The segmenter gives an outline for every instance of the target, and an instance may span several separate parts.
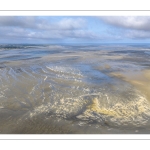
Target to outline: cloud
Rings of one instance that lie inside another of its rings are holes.
[[[0,16],[0,42],[4,41],[8,42],[8,43],[12,41],[21,42],[31,41],[35,42],[46,41],[46,42],[53,41],[60,42],[66,41],[66,42],[70,41],[81,42],[103,42],[120,41],[126,39],[150,39],[150,17],[146,16],[116,16],[84,17],[69,17],[39,16]]]
[[[41,31],[30,31],[22,29],[6,29],[4,30],[0,28],[1,36],[9,38],[31,38],[35,39],[39,38],[40,40],[40,38],[45,39],[43,38],[48,39],[58,39],[62,38],[62,39],[66,38],[70,38],[85,39],[95,39],[99,37],[93,33],[89,31],[79,30],[66,30],[68,31],[64,30],[65,31],[61,30],[54,30],[46,31],[48,30],[44,31],[40,32]]]
[[[36,21],[39,20],[35,17],[30,16],[32,17],[22,17],[8,16],[0,16],[0,27],[13,27],[28,28],[35,28],[36,26]]]
[[[56,24],[56,28],[57,27],[60,29],[68,29],[66,30],[70,29],[68,30],[72,29],[70,30],[75,29],[80,29],[84,27],[85,27],[85,25],[86,21],[80,18],[79,19],[65,18],[63,19]]]
[[[117,37],[117,36],[123,39],[130,39],[139,40],[150,39],[150,17],[148,16],[100,16],[99,19],[104,22],[108,29],[109,34],[114,36]]]
[[[98,17],[106,23],[116,27],[124,28],[129,29],[137,30],[150,31],[150,17],[148,16],[107,16],[103,17]]]
[[[3,27],[3,26],[7,27],[22,28],[27,29],[31,29],[48,30],[56,30],[60,29],[67,30],[77,29],[84,28],[85,26],[85,20],[80,18],[72,19],[74,18],[64,18],[59,21],[55,22],[51,21],[52,20],[50,16],[49,19],[45,19],[45,18],[29,16],[30,17],[13,17],[9,16],[3,17],[5,16],[0,16],[0,26]]]
[[[54,40],[59,39],[57,40],[77,39],[85,40],[88,39],[97,39],[100,37],[99,36],[91,31],[88,31],[86,27],[87,24],[85,19],[79,17],[73,18],[75,17],[69,18],[71,17],[64,17],[60,19],[55,19],[51,17],[34,17],[30,16],[32,17],[0,17],[0,38],[5,38],[10,41],[10,39],[16,40],[20,39],[33,40],[41,39],[42,40]]]
[[[124,37],[131,39],[149,39],[150,37],[150,32],[144,31],[131,30],[127,32],[124,34]]]
[[[17,17],[12,17],[6,16],[8,17],[1,16],[0,19],[0,33],[1,37],[0,38],[15,39],[23,38],[24,39],[34,39],[32,40],[39,39],[51,40],[54,39],[63,39],[61,40],[70,39],[90,39],[97,38],[98,36],[92,32],[87,30],[87,24],[85,19],[78,17],[63,17],[59,19],[57,19],[57,17],[33,17],[31,16],[27,17],[23,17],[15,16]]]

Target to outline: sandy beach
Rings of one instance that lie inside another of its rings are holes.
[[[0,53],[0,122],[0,133],[3,134],[83,134],[133,134],[150,133],[150,93],[149,95],[150,88],[149,84],[150,80],[150,72],[149,59],[150,61],[149,49],[142,51],[141,47],[133,45],[133,51],[132,46],[124,45],[118,46],[112,45],[84,46],[80,45],[76,46],[65,45],[51,45],[47,46],[43,45],[30,46],[19,45],[19,47],[11,48],[7,49],[2,47]],[[18,55],[19,50],[22,54]],[[17,53],[17,55],[13,55],[11,54]]]

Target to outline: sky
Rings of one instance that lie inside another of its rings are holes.
[[[0,16],[0,42],[1,44],[5,43],[9,44],[10,43],[20,44],[21,43],[39,44],[62,43],[146,43],[150,42],[150,16]]]

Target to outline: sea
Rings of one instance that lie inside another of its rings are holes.
[[[112,44],[108,43],[100,44],[79,43],[75,44],[67,43],[69,44],[0,44],[0,134],[149,134],[150,132],[150,58],[150,43],[141,43],[137,44],[131,43],[119,44],[121,43]]]

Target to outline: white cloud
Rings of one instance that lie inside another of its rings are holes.
[[[40,39],[63,39],[72,38],[72,39],[76,38],[80,39],[79,38],[91,39],[95,37],[97,37],[98,36],[91,32],[86,30],[86,22],[83,18],[77,17],[76,18],[64,17],[56,21],[51,20],[51,17],[43,18],[45,17],[0,17],[0,31],[1,37],[12,38],[19,38]]]
[[[100,17],[100,19],[101,19],[108,24],[118,27],[123,28],[138,30],[150,31],[150,17],[148,16],[106,16],[104,17]]]
[[[38,17],[31,17],[33,16],[25,17],[20,17],[0,16],[0,26],[3,27],[12,27],[28,29],[33,29],[50,30],[60,30],[58,29],[68,30],[84,28],[85,26],[85,20],[80,18],[72,19],[74,18],[64,18],[59,21],[55,22],[55,24],[52,20],[51,22],[51,18],[47,19],[42,18]]]
[[[56,26],[61,29],[80,29],[84,27],[85,27],[85,22],[86,24],[85,20],[84,20],[80,18],[76,19],[68,18],[64,18],[66,19],[63,19],[59,22],[58,23]]]
[[[127,32],[123,35],[126,37],[130,39],[146,39],[150,38],[150,32],[144,31],[131,30]]]
[[[51,27],[49,27],[45,25],[40,27],[40,29],[35,28],[32,29],[23,27],[1,26],[0,27],[0,37],[1,39],[5,37],[5,38],[10,39],[20,38],[35,39],[46,39],[44,40],[53,39],[64,39],[62,40],[69,39],[97,39],[99,38],[98,35],[94,34],[93,32],[82,29],[83,28],[81,23],[84,21],[80,20],[60,20],[61,24],[58,22]],[[65,26],[65,25],[68,21],[68,25]],[[73,26],[72,23],[72,22],[75,22]]]
[[[72,40],[77,41],[75,40],[82,41],[82,40],[89,41],[110,41],[129,39],[150,39],[150,17],[146,16],[145,17],[141,16],[110,16],[98,17],[100,21],[101,20],[106,23],[104,24],[100,22],[99,26],[98,27],[97,18],[95,23],[92,22],[97,17],[92,17],[87,19],[83,17],[41,17],[27,16],[19,17],[21,16],[12,17],[8,17],[0,16],[0,40],[1,42],[4,38],[8,40],[8,41],[15,40],[15,38],[17,42],[22,39],[27,40],[25,39],[36,40],[57,40]]]

